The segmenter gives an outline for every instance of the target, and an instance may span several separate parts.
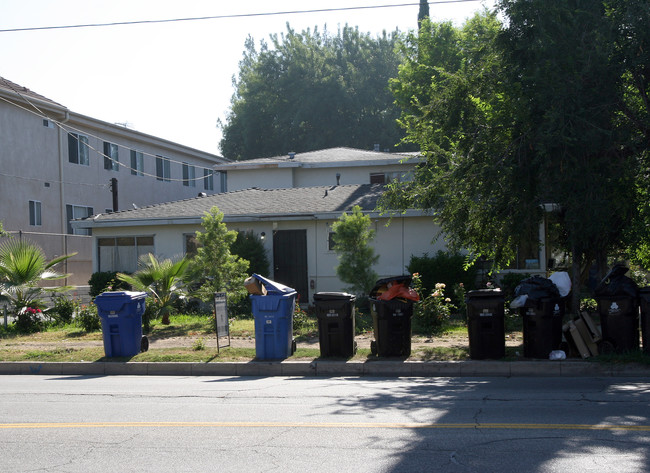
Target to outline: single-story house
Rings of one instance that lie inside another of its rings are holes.
[[[263,239],[271,264],[271,278],[296,289],[303,303],[311,301],[314,293],[324,291],[343,291],[346,285],[336,277],[337,256],[332,247],[331,238],[331,225],[345,212],[349,212],[357,204],[371,219],[376,236],[372,244],[380,258],[374,269],[382,277],[405,274],[411,255],[433,254],[445,248],[445,241],[439,237],[440,229],[433,221],[431,216],[421,211],[411,210],[397,216],[380,215],[375,209],[379,198],[384,190],[384,185],[357,184],[352,185],[265,189],[254,188],[194,198],[111,213],[103,213],[72,222],[73,227],[91,229],[94,240],[93,271],[135,271],[138,256],[150,252],[160,257],[172,257],[185,254],[197,230],[201,230],[201,218],[215,206],[224,214],[224,223],[232,230],[256,232]]]

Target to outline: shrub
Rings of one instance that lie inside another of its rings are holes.
[[[269,276],[269,262],[265,247],[262,241],[254,231],[250,230],[246,232],[238,231],[236,238],[231,247],[231,253],[238,256],[243,259],[249,261],[249,272],[265,276]]]
[[[527,273],[523,274],[519,273],[507,273],[502,276],[501,280],[500,285],[503,291],[506,302],[508,305],[514,298],[514,292],[516,288],[523,280],[531,277],[531,275]]]
[[[20,333],[32,333],[37,332],[43,329],[46,324],[42,318],[43,314],[41,308],[28,307],[24,307],[18,311],[15,323],[16,330]]]
[[[203,338],[199,338],[193,342],[192,349],[195,351],[202,351],[206,349],[206,346],[205,341]]]
[[[465,290],[471,290],[475,288],[475,284],[477,273],[477,267],[473,265],[465,270],[466,257],[458,253],[447,253],[439,250],[435,256],[429,256],[427,253],[422,256],[411,256],[409,264],[407,268],[411,274],[418,273],[421,279],[422,289],[425,293],[429,294],[435,291],[435,285],[439,283],[445,284],[445,288],[453,288],[458,284],[462,282]],[[459,306],[463,301],[457,300],[456,294],[449,295],[454,305]]]
[[[88,282],[89,284],[89,294],[93,299],[98,295],[108,290],[129,290],[130,286],[126,283],[116,278],[117,272],[94,272]]]
[[[413,288],[417,291],[420,296],[420,301],[414,305],[414,315],[424,332],[430,335],[438,333],[441,331],[444,324],[449,318],[452,311],[455,307],[452,303],[451,299],[444,295],[445,283],[436,283],[433,292],[430,293],[424,290],[421,279],[418,273],[414,273],[412,282]]]
[[[298,335],[305,332],[310,332],[316,330],[316,322],[313,317],[310,317],[308,313],[301,308],[299,304],[299,298],[297,298],[294,311],[293,318],[293,327],[294,335]]]
[[[67,324],[72,322],[74,313],[78,305],[77,301],[61,294],[54,297],[54,304],[52,308],[49,312],[58,324]]]
[[[80,308],[75,320],[78,326],[82,328],[84,331],[89,332],[97,331],[101,329],[101,322],[97,312],[97,307],[93,304],[88,305],[82,305]]]

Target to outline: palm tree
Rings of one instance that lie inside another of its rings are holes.
[[[129,284],[135,289],[149,293],[157,300],[157,307],[156,316],[162,316],[162,324],[170,324],[169,316],[173,309],[172,304],[175,296],[183,294],[182,287],[182,278],[187,268],[189,260],[183,258],[175,262],[170,259],[166,259],[159,261],[153,254],[149,253],[140,257],[139,262],[139,269],[131,275],[119,273],[115,276],[119,279]]]
[[[41,299],[45,291],[60,292],[70,289],[70,287],[43,288],[39,286],[39,282],[62,279],[71,275],[56,272],[52,268],[57,264],[77,254],[75,253],[61,256],[48,261],[43,250],[36,244],[26,240],[9,240],[0,244],[0,297],[9,300],[14,307],[17,316],[27,307],[40,308],[45,307]]]

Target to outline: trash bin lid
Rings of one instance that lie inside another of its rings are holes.
[[[275,294],[296,292],[296,290],[277,282],[270,280],[259,275],[254,273],[252,276],[260,281],[266,288],[268,293],[275,293]]]
[[[493,288],[485,289],[472,290],[467,292],[467,296],[472,298],[477,297],[488,297],[501,296],[504,294],[500,288]]]
[[[134,291],[108,291],[100,294],[96,296],[95,300],[100,299],[107,298],[124,299],[133,300],[147,297],[146,296],[146,292]]]
[[[341,300],[345,300],[352,301],[356,300],[356,296],[348,293],[338,292],[319,292],[314,294],[314,301],[324,301]]]

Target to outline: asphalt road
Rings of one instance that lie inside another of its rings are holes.
[[[7,472],[200,472],[502,472],[650,472],[650,382],[637,378],[343,378],[255,377],[0,376],[0,471]]]

